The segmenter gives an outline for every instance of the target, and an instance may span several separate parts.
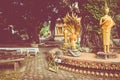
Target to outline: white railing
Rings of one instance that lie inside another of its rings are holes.
[[[35,53],[35,55],[39,52],[39,48],[0,48],[0,50],[15,50],[20,53],[23,54],[25,51],[27,54],[31,53]]]

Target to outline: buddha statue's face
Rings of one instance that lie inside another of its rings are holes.
[[[109,12],[109,8],[105,8],[105,14],[106,16]]]

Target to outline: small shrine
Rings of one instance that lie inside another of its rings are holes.
[[[55,30],[55,38],[53,39],[58,40],[62,41],[64,38],[64,31],[63,22],[59,17],[56,21]]]

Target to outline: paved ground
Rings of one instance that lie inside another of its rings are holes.
[[[48,70],[47,62],[45,58],[46,52],[47,50],[48,52],[49,48],[45,49],[41,48],[43,49],[40,49],[41,52],[40,52],[39,56],[38,56],[34,58],[33,59],[33,60],[28,63],[27,68],[24,75],[21,77],[21,80],[97,80],[97,78],[91,76],[87,76],[73,73],[62,70],[59,70],[58,73],[55,73]]]
[[[0,73],[0,80],[118,80],[116,79],[109,79],[111,78],[107,79],[98,77],[90,75],[88,75],[78,74],[66,71],[59,69],[58,73],[55,73],[48,70],[47,62],[45,58],[46,54],[47,54],[46,52],[51,49],[49,48],[40,48],[40,52],[38,56],[29,58],[27,59],[26,60],[27,63],[24,65],[26,65],[25,69],[24,67],[22,72],[10,72],[9,70],[9,74],[3,73],[2,72],[4,71],[0,71],[1,75]]]

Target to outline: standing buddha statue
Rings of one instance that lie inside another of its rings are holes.
[[[110,49],[110,39],[111,29],[115,24],[111,17],[111,16],[108,15],[109,11],[109,9],[107,5],[107,3],[105,3],[105,8],[104,6],[105,14],[102,18],[101,16],[100,23],[102,29],[102,33],[103,41],[104,51],[105,53],[109,53],[110,52],[109,47]]]

